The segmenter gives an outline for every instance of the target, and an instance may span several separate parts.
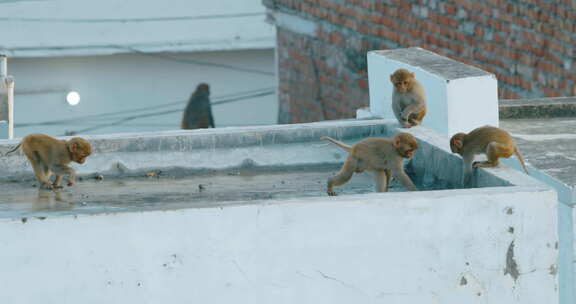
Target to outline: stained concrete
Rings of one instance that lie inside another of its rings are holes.
[[[326,179],[338,171],[339,167],[325,166],[309,169],[298,168],[279,170],[230,170],[184,176],[180,176],[165,172],[152,171],[145,177],[115,177],[98,180],[89,176],[85,177],[74,186],[55,191],[39,189],[33,180],[0,183],[0,218],[37,217],[78,214],[90,214],[132,211],[161,210],[221,206],[250,201],[254,202],[275,199],[306,198],[326,196]],[[363,194],[374,193],[373,177],[369,172],[355,175],[348,183],[335,189],[338,195]],[[420,190],[433,190],[446,188],[443,183],[417,185]],[[389,192],[406,191],[394,179],[390,186]]]
[[[576,117],[562,118],[512,119],[500,120],[500,126],[510,132],[516,140],[528,164],[567,184],[573,188],[576,184]]]
[[[19,152],[0,158],[0,169],[4,173],[0,178],[0,217],[44,216],[58,214],[72,214],[196,207],[250,201],[325,196],[325,183],[327,178],[337,172],[347,154],[334,145],[318,140],[322,136],[331,136],[351,145],[366,137],[391,137],[398,131],[396,122],[383,120],[353,121],[334,121],[297,125],[165,132],[86,137],[93,142],[94,152],[83,165],[74,164],[83,180],[74,187],[54,193],[33,188],[34,178],[26,158]],[[407,171],[421,190],[458,188],[461,177],[461,159],[449,151],[448,140],[429,129],[417,127],[401,131],[411,133],[419,140],[420,146],[414,158],[406,162]],[[542,186],[523,174],[503,165],[500,169],[476,170],[476,187],[494,187],[520,185],[534,187]],[[355,174],[350,182],[336,190],[340,195],[371,193],[375,191],[370,173],[361,175]],[[0,151],[9,151],[19,140],[0,141]],[[159,178],[143,178],[148,172],[161,172]],[[94,181],[92,177],[103,174],[105,181]],[[199,184],[205,185],[202,193]]]
[[[576,117],[576,97],[559,97],[555,98],[518,99],[499,100],[499,115],[500,119],[528,119],[526,118],[539,119],[561,117]]]

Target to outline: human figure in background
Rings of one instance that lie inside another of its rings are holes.
[[[209,85],[205,83],[200,83],[194,92],[191,96],[185,109],[181,125],[181,129],[194,129],[215,127],[211,109],[210,98],[209,100],[210,90]]]

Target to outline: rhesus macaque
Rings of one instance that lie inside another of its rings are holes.
[[[83,138],[75,137],[69,140],[61,140],[42,134],[30,134],[24,138],[15,148],[5,154],[7,155],[15,151],[20,147],[30,162],[34,170],[37,179],[41,187],[47,189],[62,188],[61,183],[64,175],[68,175],[68,186],[74,185],[76,176],[75,171],[67,165],[72,161],[83,164],[92,151],[91,144]],[[56,175],[54,183],[50,183],[50,176],[53,172]]]
[[[328,137],[321,137],[321,140],[326,140],[335,144],[349,153],[344,165],[336,175],[328,179],[327,184],[327,193],[331,196],[335,196],[334,187],[342,185],[349,181],[354,172],[360,173],[366,170],[375,173],[375,180],[378,192],[387,192],[389,183],[392,176],[396,177],[404,187],[411,191],[416,191],[417,189],[409,177],[404,171],[403,162],[404,157],[408,159],[413,157],[414,153],[418,148],[418,144],[415,138],[411,134],[403,133],[399,133],[393,139],[383,138],[367,138],[357,143],[353,146],[349,146],[341,142]]]
[[[389,77],[394,87],[392,99],[392,106],[395,116],[403,128],[409,128],[421,124],[427,110],[425,93],[423,88],[419,82],[415,78],[414,74],[404,69],[398,69]]]
[[[485,126],[474,129],[469,133],[458,133],[452,136],[450,143],[451,151],[462,156],[464,165],[463,170],[463,186],[470,186],[473,168],[490,167],[498,166],[500,157],[509,158],[513,153],[517,156],[523,169],[529,174],[522,155],[519,150],[515,142],[509,133],[496,127],[488,126]],[[473,162],[475,154],[486,154],[488,160],[480,162]]]
[[[215,127],[211,110],[211,106],[209,97],[210,93],[209,85],[205,83],[200,83],[197,87],[195,91],[191,96],[185,109],[181,125],[181,129],[191,129]]]

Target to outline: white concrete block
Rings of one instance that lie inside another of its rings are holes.
[[[364,107],[356,110],[356,119],[371,119],[380,118],[376,116],[371,112],[369,107]]]
[[[9,127],[7,121],[3,121],[5,120],[1,121],[0,122],[0,139],[10,139],[9,134]]]
[[[451,304],[474,303],[558,303],[558,278],[553,270],[557,268],[556,197],[552,191],[517,187],[490,188],[429,192],[425,195],[397,193],[293,199],[186,209],[70,216],[54,216],[20,219],[0,219],[0,292],[2,303],[18,304],[39,303],[300,303],[438,303]]]
[[[422,125],[449,136],[459,132],[467,132],[480,126],[487,125],[498,126],[498,113],[497,80],[494,75],[477,68],[450,59],[420,48],[407,48],[382,51],[372,51],[368,53],[368,68],[370,99],[370,110],[374,115],[389,119],[395,119],[392,109],[392,93],[393,87],[389,77],[395,70],[403,68],[415,73],[417,80],[423,85],[427,96],[428,112]]]

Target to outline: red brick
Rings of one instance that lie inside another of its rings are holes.
[[[448,14],[452,15],[456,14],[457,10],[455,6],[450,4],[444,4],[445,12]]]
[[[543,88],[542,90],[544,93],[545,97],[560,97],[561,95],[561,94],[558,90],[550,88]]]

